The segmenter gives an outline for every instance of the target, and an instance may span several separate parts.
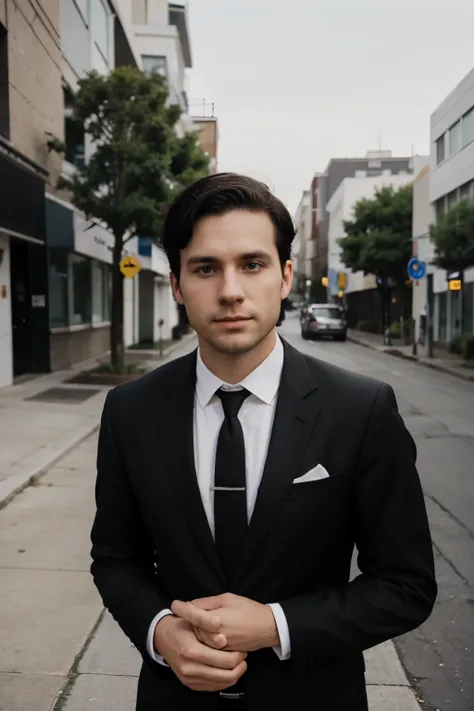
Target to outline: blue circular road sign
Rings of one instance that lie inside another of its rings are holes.
[[[408,263],[407,269],[409,277],[413,280],[417,280],[421,279],[425,276],[426,272],[426,264],[423,262],[413,257]]]

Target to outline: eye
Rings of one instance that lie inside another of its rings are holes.
[[[257,262],[251,261],[253,262],[249,262],[245,265],[247,270],[252,271],[256,271],[261,268],[263,267],[263,265]]]
[[[194,271],[198,274],[202,276],[207,276],[213,273],[214,269],[214,267],[209,265],[206,265],[199,267]]]

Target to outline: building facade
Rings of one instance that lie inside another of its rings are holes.
[[[429,184],[429,200],[432,206],[434,220],[461,201],[474,199],[474,68],[454,89],[431,115],[431,166]],[[465,271],[462,293],[449,291],[446,272],[442,270],[434,270],[434,340],[440,343],[447,343],[462,332],[474,333],[474,267]]]
[[[11,384],[14,378],[28,373],[48,371],[50,367],[48,302],[48,279],[45,223],[46,191],[52,190],[60,172],[60,160],[48,151],[48,134],[61,132],[62,122],[60,20],[60,0],[51,0],[42,11],[35,13],[28,0],[0,0],[0,387]]]

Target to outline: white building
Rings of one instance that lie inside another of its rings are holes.
[[[474,199],[474,68],[457,86],[440,105],[431,116],[431,164],[429,198],[434,210],[433,220],[464,199]],[[460,292],[450,292],[447,287],[446,272],[442,270],[436,270],[434,276],[435,307],[434,322],[434,340],[440,342],[448,342],[461,331],[461,307],[463,311],[464,331],[474,333],[474,267],[465,272],[462,300]]]
[[[165,77],[169,90],[169,102],[180,106],[183,112],[178,128],[182,133],[193,130],[193,125],[189,115],[186,70],[192,68],[192,60],[187,9],[186,4],[165,0],[119,0],[123,5],[127,5],[133,25],[136,48],[141,57],[144,72],[158,71]]]
[[[427,267],[427,273],[434,273],[435,269],[431,264],[434,254],[434,248],[429,236],[429,226],[435,221],[434,209],[429,199],[430,185],[430,166],[426,165],[416,176],[413,183],[413,256],[426,263]],[[427,277],[413,282],[412,316],[415,321],[415,338],[418,343],[420,336],[420,330],[421,316],[427,314]]]
[[[358,171],[355,177],[343,180],[327,205],[329,216],[328,245],[328,272],[345,273],[347,281],[346,293],[357,292],[377,288],[374,275],[365,275],[361,272],[352,272],[341,262],[341,249],[338,243],[338,239],[345,237],[344,222],[354,218],[354,208],[357,202],[364,198],[370,199],[374,197],[376,189],[391,186],[396,190],[413,181],[413,174],[409,172],[393,174],[387,169],[380,175],[368,178],[365,171]]]
[[[299,250],[298,269],[300,274],[311,279],[311,262],[308,250],[308,244],[311,239],[311,194],[309,190],[305,190],[296,211],[294,219],[296,234],[299,245]]]

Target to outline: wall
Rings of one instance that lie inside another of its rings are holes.
[[[432,243],[428,235],[430,226],[435,220],[434,209],[429,199],[430,189],[430,167],[426,166],[417,176],[414,181],[413,188],[413,228],[414,256],[427,263],[428,271],[435,272],[433,268],[428,266],[433,258],[434,252]],[[418,341],[420,334],[420,316],[425,313],[427,302],[427,278],[413,282],[412,314],[415,321],[415,337]]]
[[[46,6],[48,12],[38,12],[28,0],[17,0],[8,4],[8,26],[10,105],[10,137],[14,146],[35,161],[50,170],[50,184],[54,185],[60,173],[61,160],[57,154],[47,152],[46,133],[50,132],[58,138],[63,140],[63,105],[61,83],[61,55],[59,29],[60,21],[60,0],[49,0]]]
[[[2,294],[0,293],[0,388],[11,384],[13,377],[12,342],[12,324],[11,320],[10,271],[9,248],[9,239],[0,233],[0,252],[4,249],[3,258],[0,264],[0,291],[5,285],[6,289],[6,298],[2,298]]]
[[[433,202],[465,183],[474,178],[474,142],[472,142],[437,166],[436,161],[436,141],[441,136],[466,112],[474,105],[474,68],[460,83],[431,116],[431,167],[432,173],[430,189],[430,200]]]
[[[100,356],[108,352],[110,348],[110,327],[103,327],[77,331],[51,334],[50,340],[51,358],[51,368],[53,371],[69,369],[81,362]]]
[[[124,279],[124,342],[125,348],[138,342],[139,338],[139,285],[138,278]]]

